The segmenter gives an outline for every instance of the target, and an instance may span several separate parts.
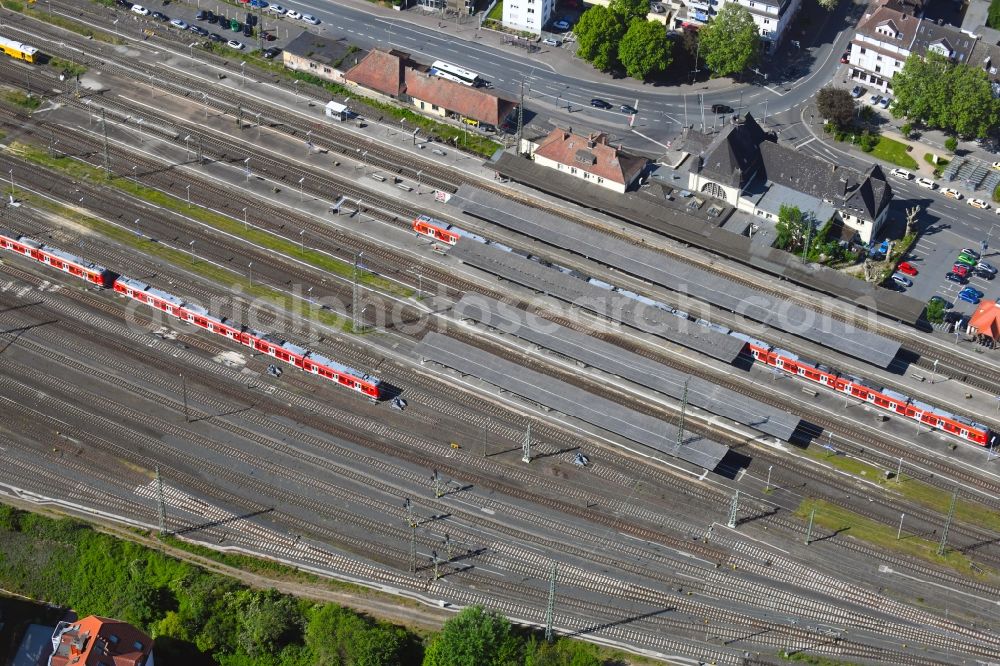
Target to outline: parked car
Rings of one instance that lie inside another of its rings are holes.
[[[553,27],[559,30],[567,30],[571,27],[568,21],[564,19],[561,19],[553,23]]]
[[[963,291],[958,294],[958,299],[969,303],[975,305],[979,303],[980,299],[970,292]]]
[[[150,18],[163,22],[169,21],[169,17],[162,13],[157,11],[150,14]]]
[[[869,103],[874,106],[875,105],[879,103],[881,99],[881,95],[877,93],[873,93],[869,98]]]
[[[918,270],[908,262],[901,262],[897,268],[897,270],[907,275],[911,276],[915,276],[918,274]]]
[[[263,9],[268,7],[268,3],[264,0],[250,0],[250,5],[255,8],[259,8]]]
[[[895,168],[889,173],[893,176],[905,180],[912,180],[914,176],[910,172],[900,168]]]
[[[961,277],[967,278],[969,273],[970,267],[957,263],[952,266],[952,271]]]
[[[141,5],[135,4],[130,8],[132,12],[139,15],[146,16],[150,14],[150,10],[147,9]]]
[[[170,24],[183,30],[188,29],[188,24],[184,21],[180,19],[171,19]]]
[[[320,21],[312,15],[307,14],[303,14],[301,18],[302,21],[312,25],[319,25]]]
[[[130,9],[134,5],[128,0],[116,0],[116,4],[126,9]]]
[[[249,24],[244,24],[243,29],[243,33],[245,37],[251,38],[253,35],[253,27]]]
[[[953,308],[953,304],[942,297],[938,295],[934,295],[929,299],[929,303],[940,303],[944,309],[949,310]]]
[[[992,265],[987,262],[980,260],[977,264],[976,268],[980,269],[995,275],[997,273],[997,269]]]
[[[884,109],[888,109],[889,106],[891,102],[891,98],[887,96],[888,97],[883,97],[878,103],[879,106]]]
[[[913,284],[912,280],[903,275],[899,273],[893,273],[892,280],[896,283],[904,287],[911,287]]]
[[[960,192],[953,188],[945,187],[940,190],[945,197],[957,200],[962,200],[963,196]]]
[[[843,64],[847,64],[849,61],[849,57],[850,53],[849,51],[845,51],[842,55],[839,61]]]
[[[208,31],[196,25],[189,25],[188,30],[198,35],[207,37],[210,33]]]
[[[971,286],[967,286],[959,293],[967,293],[971,294],[980,299],[986,295],[981,291]]]
[[[711,106],[711,112],[714,114],[729,114],[733,113],[733,108],[725,104],[716,103]]]
[[[287,10],[281,6],[276,4],[274,4],[267,7],[267,10],[272,13],[281,16],[286,14]]]
[[[271,47],[262,51],[262,56],[267,59],[272,59],[281,53],[281,49],[277,47]]]
[[[607,110],[613,108],[612,105],[604,100],[597,98],[593,98],[590,103],[591,106],[596,108],[603,109]]]
[[[965,284],[967,280],[963,277],[953,272],[950,272],[945,275],[946,280],[960,284]]]
[[[293,10],[287,10],[284,15],[288,18],[297,20],[300,19],[302,15],[297,11]]]
[[[638,113],[637,109],[636,109],[630,105],[622,104],[619,108],[620,111],[625,114],[634,115]]]
[[[561,41],[559,39],[548,37],[542,40],[543,44],[553,47],[558,47],[561,45]]]
[[[216,33],[212,33],[208,36],[211,41],[219,43],[225,42],[227,40],[220,35]]]
[[[971,198],[967,200],[968,204],[973,207],[979,209],[989,209],[989,204],[985,201],[981,199],[977,198]]]
[[[856,99],[861,97],[865,91],[861,86],[854,86],[851,92],[851,96]]]
[[[212,11],[206,10],[205,15],[205,21],[211,24],[215,24],[218,20],[218,16]]]
[[[937,187],[936,183],[932,180],[922,177],[916,179],[916,184],[921,187],[927,189],[933,190]]]
[[[988,280],[993,280],[996,275],[996,272],[987,270],[978,266],[972,270],[973,276]]]
[[[261,31],[261,35],[265,41],[275,41],[276,39],[275,35],[269,31]]]
[[[234,40],[229,40],[226,45],[237,50],[243,50],[245,47],[241,42]]]
[[[963,253],[958,256],[956,263],[964,265],[971,268],[977,265],[978,259],[963,252]]]
[[[972,257],[977,261],[981,259],[981,256],[979,252],[973,249],[969,248],[964,248],[960,250],[960,254],[964,254]]]
[[[199,10],[196,14],[194,18],[194,20],[199,21],[203,21],[207,19],[207,12],[204,10]]]

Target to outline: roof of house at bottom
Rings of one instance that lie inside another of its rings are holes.
[[[410,57],[408,53],[395,50],[372,49],[360,62],[345,73],[345,79],[364,87],[396,98],[405,90],[404,73],[405,65],[410,64]]]
[[[444,109],[490,125],[499,126],[517,105],[516,101],[504,98],[484,89],[464,85],[407,67],[405,73],[405,90],[410,97],[434,104]]]
[[[969,321],[968,328],[970,331],[991,337],[994,339],[1000,339],[1000,304],[994,301],[984,301],[975,312]]]
[[[611,145],[606,134],[598,133],[587,136],[578,135],[557,127],[539,142],[534,154],[565,165],[569,165],[603,178],[622,184],[629,184],[644,167],[646,163],[646,159],[627,154],[618,147]]]
[[[107,666],[151,666],[152,639],[140,630],[127,623],[113,619],[94,616],[89,616],[74,623],[59,623],[53,638],[59,642],[49,660],[49,666],[99,666],[103,664]]]

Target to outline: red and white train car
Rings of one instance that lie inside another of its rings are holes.
[[[982,446],[990,445],[990,431],[988,427],[961,416],[952,414],[937,407],[920,402],[896,391],[885,388],[868,380],[843,374],[833,368],[801,357],[788,351],[773,347],[767,343],[733,332],[734,336],[746,341],[748,350],[754,359],[770,366],[872,404],[876,406]]]
[[[206,330],[220,335],[310,373],[318,375],[345,387],[362,393],[375,400],[380,398],[380,379],[358,371],[267,333],[262,333],[232,321],[214,316],[200,306],[184,302],[182,299],[137,280],[123,276],[113,282],[115,291]]]
[[[111,272],[104,267],[53,247],[31,238],[6,231],[0,230],[0,248],[12,251],[41,262],[102,287],[110,287],[113,276]]]
[[[422,214],[413,220],[413,229],[417,233],[450,245],[455,245],[461,237],[467,237],[480,242],[487,243],[486,239],[461,228],[443,221]]]

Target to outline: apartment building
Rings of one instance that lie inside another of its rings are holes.
[[[528,32],[535,34],[540,34],[551,18],[555,4],[555,0],[503,0],[502,22],[505,27]]]

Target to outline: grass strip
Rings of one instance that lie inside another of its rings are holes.
[[[24,92],[16,90],[6,91],[3,95],[4,101],[9,104],[30,110],[34,110],[40,107],[42,100],[36,95],[29,96]]]
[[[815,508],[815,525],[834,532],[842,532],[857,539],[867,542],[887,551],[893,551],[916,557],[940,565],[944,565],[971,577],[984,578],[983,567],[973,568],[971,559],[962,553],[954,550],[946,550],[943,555],[937,555],[938,542],[914,535],[907,535],[900,539],[896,538],[897,529],[885,525],[823,500],[813,499],[804,499],[794,513],[805,520]],[[991,570],[986,570],[991,575],[995,573]]]
[[[850,457],[837,454],[815,446],[809,446],[804,453],[811,458],[825,462],[836,468],[877,484],[925,507],[945,515],[950,508],[951,493],[905,474],[898,479],[885,477],[885,470]],[[973,525],[1000,532],[1000,511],[993,510],[973,501],[959,499],[956,504],[955,518],[962,523]]]
[[[914,170],[918,167],[917,162],[907,153],[907,145],[896,140],[881,135],[870,155],[904,168]]]
[[[166,209],[171,210],[200,221],[218,230],[300,260],[315,267],[346,278],[353,278],[353,264],[309,248],[302,249],[302,245],[260,229],[249,227],[244,227],[243,223],[225,215],[197,206],[189,206],[187,202],[174,196],[125,178],[114,178],[108,181],[103,170],[72,158],[52,155],[42,148],[16,142],[9,146],[12,152],[36,164],[61,171],[75,178],[91,182],[111,185],[124,192]],[[359,282],[376,289],[406,298],[412,295],[413,291],[367,271],[359,271]]]
[[[64,74],[69,78],[71,78],[82,75],[89,69],[85,66],[76,62],[56,57],[51,57],[48,62],[48,65]]]
[[[352,332],[352,321],[320,307],[289,296],[259,283],[253,283],[233,271],[199,259],[186,252],[172,248],[140,236],[119,226],[84,215],[78,211],[26,192],[17,192],[17,197],[72,221],[120,244],[134,248],[149,256],[157,257],[182,269],[210,280],[231,290],[240,291],[249,296],[262,299],[280,308],[291,311],[329,326],[339,328],[345,332]]]
[[[115,45],[122,45],[126,44],[125,40],[104,32],[96,30],[83,23],[63,16],[27,7],[22,3],[15,0],[8,0],[0,3],[5,9],[18,12],[31,17],[51,24],[92,39]]]
[[[800,651],[789,653],[786,651],[778,652],[778,657],[786,661],[804,664],[811,666],[861,666],[856,662],[852,662],[821,656],[808,654]]]
[[[445,143],[468,150],[485,157],[491,157],[502,145],[475,132],[470,132],[461,128],[438,122],[409,109],[359,95],[357,90],[350,89],[308,73],[286,68],[280,61],[264,59],[257,51],[253,53],[239,54],[238,58],[256,66],[261,69],[275,73],[284,78],[300,80],[322,88],[333,95],[349,96],[354,100],[384,114],[405,122],[410,131],[418,126],[426,135],[438,137]],[[234,58],[236,54],[226,45],[207,41],[202,47],[224,57]]]

